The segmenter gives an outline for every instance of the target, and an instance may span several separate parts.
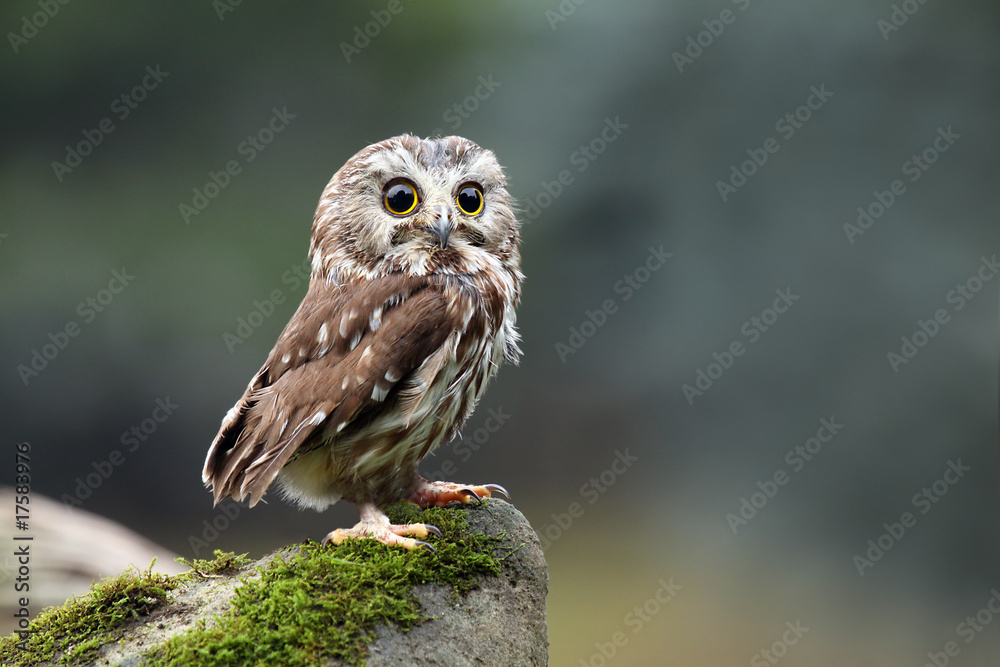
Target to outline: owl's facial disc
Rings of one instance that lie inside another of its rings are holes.
[[[337,284],[396,273],[413,275],[450,274],[472,274],[504,270],[514,275],[518,265],[518,226],[502,170],[492,153],[463,138],[454,136],[427,140],[403,134],[369,146],[355,155],[335,174],[324,191],[317,208],[309,251],[315,277]]]

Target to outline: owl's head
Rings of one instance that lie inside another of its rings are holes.
[[[429,140],[403,134],[372,145],[357,153],[334,175],[320,199],[313,226],[310,253],[314,276],[336,283],[356,278],[372,278],[397,272],[420,276],[434,273],[471,274],[490,268],[518,272],[518,227],[503,172],[493,153],[458,135]]]

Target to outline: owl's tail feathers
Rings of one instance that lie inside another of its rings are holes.
[[[317,427],[324,422],[337,406],[333,403],[307,406],[294,410],[283,404],[271,387],[261,387],[254,390],[251,382],[251,388],[241,400],[224,418],[220,431],[210,447],[203,471],[203,482],[212,489],[216,506],[228,496],[240,502],[249,495],[251,507],[257,504],[282,468]]]
[[[300,418],[297,424],[288,435],[282,437],[285,426],[272,426],[270,436],[265,439],[263,445],[255,448],[256,457],[240,471],[239,495],[241,499],[249,494],[251,508],[258,502],[284,466],[299,449],[302,444],[329,416],[335,406],[325,405],[309,411]]]
[[[252,379],[242,397],[224,417],[220,429],[208,451],[203,469],[202,478],[204,485],[214,490],[214,504],[218,505],[224,498],[231,496],[239,500],[233,493],[232,473],[235,468],[240,467],[250,454],[252,448],[238,446],[244,439],[248,415],[258,402],[252,396],[263,387],[267,369],[266,365]]]

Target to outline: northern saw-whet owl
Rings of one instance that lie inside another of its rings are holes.
[[[456,436],[503,360],[516,363],[520,354],[515,319],[521,281],[518,226],[502,170],[493,153],[457,135],[429,140],[403,134],[372,145],[358,152],[335,174],[323,192],[315,215],[310,244],[311,278],[307,294],[239,401],[226,415],[204,463],[203,481],[214,490],[215,504],[228,497],[256,504],[276,478],[285,496],[320,512],[341,498],[358,505],[361,520],[354,528],[333,530],[324,540],[338,544],[348,538],[369,537],[410,549],[430,546],[419,540],[438,530],[426,524],[391,525],[382,508],[406,498],[423,507],[444,505],[451,501],[474,502],[504,489],[492,484],[477,486],[425,480],[416,465],[436,447]]]

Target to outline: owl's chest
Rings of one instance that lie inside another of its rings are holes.
[[[479,326],[470,327],[462,332],[455,332],[438,353],[442,359],[429,358],[425,364],[427,373],[419,380],[428,392],[427,398],[435,420],[460,427],[484,391],[487,383],[502,360],[505,343],[503,327],[491,327],[485,321]]]

